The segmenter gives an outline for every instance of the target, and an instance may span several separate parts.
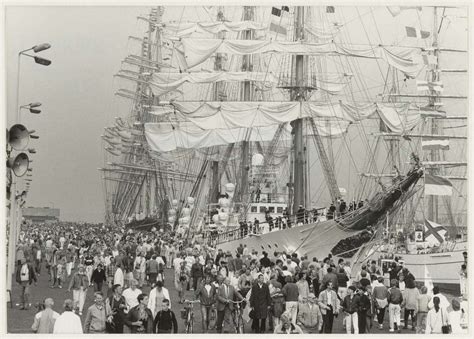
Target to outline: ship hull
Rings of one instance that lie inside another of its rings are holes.
[[[315,257],[320,260],[327,256],[336,245],[342,240],[362,232],[357,230],[346,230],[342,228],[333,220],[329,220],[295,227],[288,229],[280,230],[260,235],[251,235],[247,237],[235,240],[231,240],[218,244],[217,248],[234,253],[240,244],[245,245],[251,251],[255,250],[259,253],[265,251],[271,254],[284,251],[288,254],[295,252],[300,256],[307,255],[310,260]]]
[[[459,274],[461,265],[465,263],[464,259],[463,252],[467,250],[467,242],[461,242],[456,244],[454,250],[436,253],[418,254],[399,254],[395,253],[395,255],[404,260],[404,265],[415,277],[417,282],[425,283],[429,278],[435,286],[439,286],[441,290],[452,293],[456,295],[460,295],[460,281]],[[375,260],[388,254],[386,252],[376,251],[371,259]]]

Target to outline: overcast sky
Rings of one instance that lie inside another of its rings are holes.
[[[34,147],[38,153],[32,155],[33,181],[28,199],[27,206],[47,206],[61,208],[61,220],[104,221],[104,208],[103,185],[97,168],[103,166],[103,151],[100,137],[104,127],[113,124],[113,117],[126,114],[130,108],[130,102],[113,95],[120,86],[118,79],[112,76],[120,70],[122,60],[135,45],[127,40],[130,35],[143,36],[143,26],[137,20],[137,15],[148,14],[150,7],[29,7],[6,7],[6,34],[5,53],[6,63],[8,128],[15,120],[15,106],[18,52],[40,43],[49,42],[52,48],[39,54],[53,61],[49,67],[37,65],[29,57],[22,57],[20,77],[19,105],[41,101],[43,112],[39,115],[32,115],[23,110],[22,121],[28,128],[35,129],[40,139],[31,141],[30,147]],[[377,34],[395,35],[388,23],[392,19],[387,10],[376,12],[381,33],[373,29],[368,32],[376,42]],[[402,24],[396,35],[403,38],[404,30]],[[414,16],[408,22],[419,20]],[[368,15],[367,24],[371,27]],[[351,32],[352,26],[346,30]],[[351,23],[356,27],[357,22]]]
[[[47,41],[53,47],[39,54],[52,60],[52,64],[46,67],[35,64],[33,59],[22,56],[20,78],[20,105],[38,101],[42,103],[42,114],[35,115],[22,111],[22,121],[28,128],[35,129],[40,139],[31,141],[30,145],[38,151],[32,155],[33,179],[27,205],[56,207],[61,209],[61,220],[103,221],[104,207],[101,179],[97,168],[101,166],[103,158],[100,139],[104,127],[111,123],[118,110],[118,105],[125,101],[118,101],[114,95],[117,79],[112,76],[120,69],[121,60],[127,55],[128,41],[127,37],[134,34],[137,26],[137,15],[148,13],[149,7],[29,7],[7,7],[6,12],[6,44],[8,113],[8,127],[14,122],[17,63],[17,52]]]

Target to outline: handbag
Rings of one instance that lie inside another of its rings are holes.
[[[450,334],[452,331],[451,325],[449,324],[445,324],[447,325],[442,325],[441,330],[442,328],[442,333],[445,334]],[[443,315],[443,311],[444,310],[440,309],[442,320],[442,324],[444,324]]]

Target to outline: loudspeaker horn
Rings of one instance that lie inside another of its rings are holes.
[[[13,149],[17,150],[21,150],[25,149],[29,142],[30,136],[30,134],[25,126],[20,124],[14,124],[10,129],[8,136],[8,142]]]
[[[27,172],[29,168],[29,159],[26,153],[20,153],[14,158],[9,158],[7,161],[7,167],[11,169],[15,175],[15,176],[20,177],[27,173]]]

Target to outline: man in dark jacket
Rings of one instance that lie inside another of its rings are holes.
[[[178,333],[178,326],[176,318],[174,312],[169,309],[170,303],[168,299],[163,299],[163,309],[157,313],[153,323],[153,333]]]
[[[106,277],[105,271],[102,264],[99,264],[95,270],[93,272],[91,277],[91,281],[94,285],[94,290],[95,292],[100,291],[101,293],[102,289],[103,282],[107,280]]]
[[[260,263],[263,267],[268,268],[266,267],[270,267],[271,261],[268,257],[268,253],[264,251],[263,252],[263,258],[260,259]]]
[[[234,309],[234,304],[231,302],[237,299],[242,300],[244,299],[240,293],[235,290],[233,286],[230,285],[229,279],[224,279],[223,275],[219,275],[218,278],[219,287],[218,287],[216,295],[217,303],[217,321],[216,323],[217,333],[222,333],[222,329],[225,316],[232,322],[232,313]]]
[[[354,329],[354,334],[359,334],[359,328],[358,313],[360,306],[360,299],[359,295],[355,294],[356,287],[350,285],[347,291],[347,295],[344,299],[341,306],[345,315],[345,322],[346,330],[347,334],[351,334],[352,326]]]
[[[27,262],[25,258],[23,258],[20,265],[18,265],[16,273],[16,281],[20,284],[21,288],[21,303],[22,305],[21,310],[25,310],[29,309],[30,305],[30,287],[34,280],[34,284],[36,285],[37,279],[35,272],[31,264]]]
[[[265,333],[265,325],[268,312],[271,306],[272,301],[271,299],[268,285],[264,283],[264,279],[263,274],[259,274],[258,277],[257,283],[254,284],[251,291],[250,302],[250,306],[254,313],[254,320],[255,324],[254,329],[255,333]]]
[[[209,328],[210,316],[210,312],[212,308],[216,301],[216,288],[212,283],[212,278],[210,275],[206,275],[204,283],[199,286],[195,291],[195,297],[200,300],[202,320],[203,333],[207,333]]]
[[[203,265],[199,262],[199,258],[196,254],[195,257],[195,262],[192,264],[191,269],[191,274],[193,281],[193,290],[195,291],[201,283],[201,281],[203,277]]]

